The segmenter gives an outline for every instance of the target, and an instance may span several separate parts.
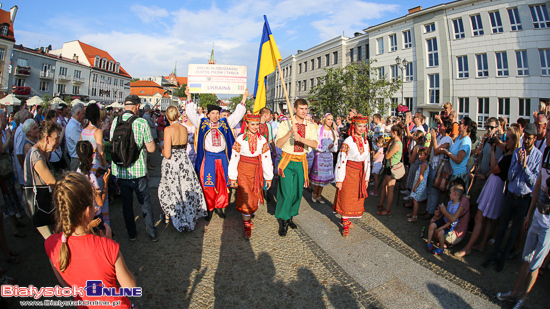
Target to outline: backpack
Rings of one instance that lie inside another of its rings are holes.
[[[126,121],[123,120],[123,115],[118,116],[117,124],[113,133],[112,142],[111,155],[113,163],[121,167],[130,167],[138,158],[143,147],[137,147],[132,129],[132,124],[138,117],[132,114],[132,116]]]

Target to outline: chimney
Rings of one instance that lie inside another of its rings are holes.
[[[417,6],[417,7],[412,8],[408,10],[408,13],[411,14],[418,12],[422,10],[422,7],[421,6]]]
[[[18,10],[18,6],[16,5],[14,6],[10,9],[10,23],[12,23],[13,24],[16,17],[17,12]]]
[[[298,54],[302,53],[304,51],[302,50],[298,50],[297,53]]]
[[[354,37],[358,37],[359,36],[363,34],[360,32],[355,32],[354,35]]]
[[[75,53],[73,56],[73,60],[77,62],[78,62],[78,57]]]

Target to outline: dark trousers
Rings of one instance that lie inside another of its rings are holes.
[[[531,199],[530,198],[520,199],[514,199],[511,193],[507,191],[500,220],[500,224],[497,236],[495,240],[495,245],[491,257],[494,258],[499,258],[499,253],[501,259],[505,259],[511,250],[522,227],[524,222],[525,215],[529,207]],[[508,225],[510,220],[513,220],[513,222],[509,236],[504,251],[500,253],[501,246],[502,246]]]
[[[135,192],[142,211],[142,215],[146,225],[147,233],[153,238],[158,234],[154,223],[154,219],[147,178],[145,177],[134,179],[118,179],[118,182],[121,192],[123,211],[123,215],[126,227],[130,238],[134,238],[137,234],[133,208],[133,192]]]

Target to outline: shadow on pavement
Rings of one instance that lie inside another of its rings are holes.
[[[455,308],[460,309],[473,308],[457,294],[436,284],[430,283],[427,286],[429,291],[436,297],[439,303],[442,308]]]

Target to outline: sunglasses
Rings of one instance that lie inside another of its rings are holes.
[[[485,128],[491,130],[497,128],[496,126],[485,126]]]

